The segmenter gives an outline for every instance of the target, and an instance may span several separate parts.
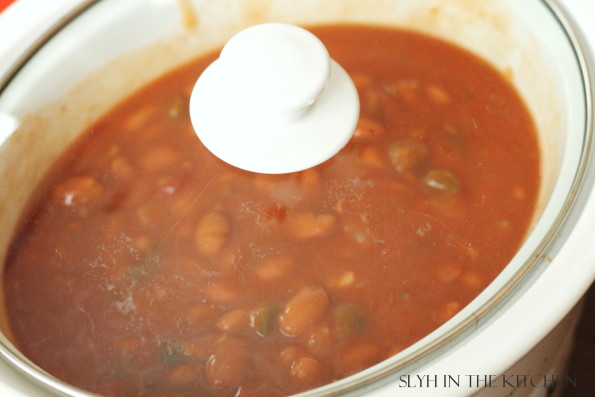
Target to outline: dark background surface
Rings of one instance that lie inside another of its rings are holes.
[[[584,312],[578,326],[575,343],[570,363],[567,374],[572,375],[577,375],[577,387],[567,389],[562,397],[595,397],[595,283],[590,289],[586,297]]]

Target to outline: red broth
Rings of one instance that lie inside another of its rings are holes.
[[[16,343],[26,356],[53,375],[81,388],[113,396],[279,396],[299,392],[343,378],[392,356],[440,326],[478,295],[499,273],[520,247],[531,220],[539,184],[539,149],[534,124],[524,104],[506,78],[472,54],[441,41],[412,32],[360,26],[331,26],[312,29],[328,47],[331,56],[351,74],[361,97],[361,118],[352,141],[336,156],[318,167],[298,173],[274,176],[245,172],[217,160],[203,147],[193,131],[187,113],[189,93],[198,75],[216,56],[206,56],[159,79],[114,108],[66,151],[38,188],[11,249],[4,274],[7,308]]]

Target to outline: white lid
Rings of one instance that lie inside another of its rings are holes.
[[[206,147],[221,159],[235,166],[249,171],[276,174],[298,171],[320,164],[336,154],[352,137],[359,115],[359,102],[356,88],[345,71],[330,58],[322,42],[307,30],[288,24],[268,23],[250,27],[235,35],[224,47],[218,60],[214,61],[200,76],[193,90],[190,103],[190,117],[198,136]]]

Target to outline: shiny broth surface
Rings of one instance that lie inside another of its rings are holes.
[[[495,278],[520,247],[532,218],[539,182],[539,149],[533,122],[518,94],[504,76],[473,55],[444,42],[411,32],[362,26],[328,26],[311,29],[355,81],[361,100],[361,118],[352,141],[335,157],[314,169],[287,175],[264,175],[241,171],[214,158],[196,138],[187,113],[189,93],[199,74],[217,55],[208,55],[159,79],[117,106],[68,149],[38,187],[9,253],[3,281],[11,327],[18,347],[34,362],[52,374],[79,387],[110,396],[280,396],[299,392],[340,379],[384,360],[431,332],[459,311]]]

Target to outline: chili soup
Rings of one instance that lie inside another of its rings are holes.
[[[264,175],[239,170],[215,158],[198,140],[188,117],[189,94],[199,74],[218,56],[211,53],[153,82],[117,106],[94,125],[61,157],[36,190],[9,252],[4,278],[7,309],[16,344],[27,357],[54,376],[87,390],[107,396],[281,396],[307,390],[350,375],[390,357],[436,329],[469,303],[497,276],[522,244],[531,220],[539,187],[539,149],[534,123],[523,102],[507,78],[473,54],[435,38],[406,30],[350,25],[312,28],[335,60],[347,70],[359,90],[361,115],[353,139],[338,155],[315,168],[287,175]]]

